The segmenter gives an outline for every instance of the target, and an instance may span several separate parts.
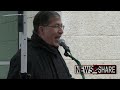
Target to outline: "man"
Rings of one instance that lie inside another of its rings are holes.
[[[28,41],[28,46],[27,68],[27,72],[31,77],[29,78],[34,79],[71,79],[71,74],[70,74],[65,62],[62,57],[59,51],[58,52],[59,44],[58,42],[63,33],[64,26],[62,23],[60,15],[57,12],[53,11],[40,11],[42,12],[38,12],[35,17],[33,22],[34,28],[33,34],[31,38],[32,39]],[[19,50],[17,54],[11,59],[9,72],[8,75],[7,79],[20,79],[20,70],[21,64],[20,66],[21,56],[21,51]]]

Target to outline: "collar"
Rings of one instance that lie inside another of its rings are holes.
[[[31,38],[33,48],[34,47],[38,48],[42,48],[46,50],[51,53],[56,54],[58,53],[58,48],[50,45],[48,44],[40,37],[35,33],[34,32]]]

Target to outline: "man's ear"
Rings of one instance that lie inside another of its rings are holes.
[[[43,34],[43,27],[41,26],[39,26],[38,30],[38,34],[41,34],[39,35]]]

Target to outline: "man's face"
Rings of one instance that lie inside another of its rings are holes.
[[[60,17],[52,17],[50,20],[50,24],[48,26],[44,27],[43,26],[42,35],[41,36],[44,41],[49,44],[56,47],[59,47],[59,43],[58,42],[60,38],[63,33],[63,30],[61,26],[63,26],[61,21]]]

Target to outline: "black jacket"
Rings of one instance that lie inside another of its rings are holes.
[[[71,79],[71,74],[70,74],[65,62],[62,57],[60,53],[57,48],[54,47],[49,45],[41,39],[38,35],[34,34],[33,34],[31,38],[32,39],[28,41],[28,49],[27,54],[28,52],[27,61],[27,73],[31,75],[30,79]],[[7,79],[20,79],[20,75],[21,59],[21,51],[19,50],[15,56],[14,55],[10,62],[10,66]]]

